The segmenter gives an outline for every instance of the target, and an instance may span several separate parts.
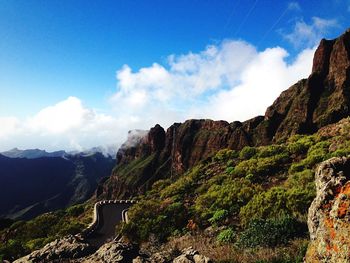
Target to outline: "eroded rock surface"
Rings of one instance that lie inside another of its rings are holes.
[[[82,240],[74,236],[68,236],[64,238],[56,240],[48,244],[43,248],[15,261],[17,263],[57,263],[61,262],[74,263],[88,263],[92,262],[97,263],[169,263],[182,263],[186,262],[191,263],[208,263],[212,262],[209,258],[201,254],[197,251],[191,248],[184,249],[181,253],[172,251],[161,251],[154,253],[150,253],[146,251],[141,251],[137,245],[129,243],[117,242],[110,242],[103,245],[96,251],[88,244]]]
[[[315,178],[317,194],[309,209],[308,220],[308,225],[311,239],[306,256],[306,262],[350,262],[350,182],[350,157],[343,157],[341,158],[333,158],[324,162],[318,167]]]
[[[15,261],[17,263],[23,263],[34,262],[32,263],[41,262],[63,262],[67,259],[73,259],[83,257],[91,253],[92,249],[90,245],[75,237],[75,236],[70,235],[64,238],[55,240],[50,243],[46,245],[41,249],[37,250],[26,256]]]

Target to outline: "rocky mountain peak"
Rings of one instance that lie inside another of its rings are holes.
[[[158,124],[145,135],[137,140],[134,144],[129,147],[127,141],[118,152],[117,159],[119,164],[113,175],[105,184],[103,188],[108,189],[103,196],[107,198],[114,197],[123,197],[123,194],[133,195],[131,194],[142,192],[158,179],[182,173],[200,161],[206,159],[219,150],[226,148],[234,150],[239,150],[246,146],[258,146],[283,141],[295,134],[310,134],[327,125],[338,121],[350,115],[350,29],[335,40],[322,40],[314,55],[312,73],[307,79],[302,79],[283,92],[266,111],[264,116],[258,116],[244,122],[237,122],[229,123],[225,121],[201,120],[189,120],[183,123],[176,123],[168,128],[166,132]],[[130,191],[120,190],[121,187],[135,189]],[[128,166],[128,173],[124,168]],[[125,181],[133,182],[129,184]]]

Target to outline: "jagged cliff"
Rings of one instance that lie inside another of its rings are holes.
[[[246,146],[255,146],[264,145],[285,140],[292,134],[309,134],[328,124],[336,122],[350,114],[349,104],[350,94],[350,29],[341,36],[333,40],[321,40],[320,44],[315,53],[311,75],[306,79],[301,80],[283,92],[267,110],[264,116],[259,116],[244,122],[233,122],[205,120],[189,120],[183,123],[175,123],[165,131],[161,126],[157,125],[151,129],[148,134],[142,137],[133,145],[127,142],[122,146],[117,155],[118,164],[109,179],[98,187],[97,194],[98,198],[113,198],[130,196],[144,192],[156,180],[180,174],[200,161],[204,160],[220,149],[227,148],[238,150]],[[129,140],[135,140],[131,136]]]

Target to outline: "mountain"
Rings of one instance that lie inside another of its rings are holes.
[[[22,151],[28,158],[10,158],[0,154],[0,183],[1,187],[0,196],[0,217],[6,217],[14,219],[28,219],[45,212],[63,208],[74,204],[83,202],[91,197],[101,179],[110,175],[112,169],[115,164],[115,160],[100,153],[85,155],[65,155],[65,157],[42,157],[34,158],[34,154],[27,155],[34,151]],[[35,150],[37,154],[45,152]]]
[[[258,116],[244,122],[233,122],[205,120],[189,120],[183,123],[175,123],[165,131],[161,126],[157,125],[151,129],[146,135],[141,134],[135,144],[135,135],[130,136],[117,153],[117,166],[110,178],[98,187],[96,195],[100,198],[119,198],[136,195],[145,192],[157,179],[175,177],[192,167],[200,161],[204,160],[223,148],[239,150],[246,146],[259,146],[284,141],[292,135],[297,134],[311,134],[328,124],[334,123],[350,115],[350,30],[347,30],[343,35],[333,40],[322,39],[314,55],[312,73],[307,79],[302,79],[283,92],[266,111],[264,116]]]
[[[127,240],[139,242],[162,255],[160,248],[175,248],[175,252],[186,247],[197,247],[216,262],[289,262],[345,262],[349,262],[349,242],[345,242],[349,232],[350,181],[348,175],[350,164],[350,146],[350,114],[349,110],[350,90],[350,30],[335,40],[322,40],[316,51],[311,75],[306,79],[301,80],[283,92],[266,111],[264,116],[258,116],[244,122],[232,122],[205,120],[189,120],[183,123],[175,123],[166,130],[157,125],[148,131],[130,131],[127,140],[117,152],[117,166],[113,169],[112,176],[101,181],[96,191],[97,199],[121,198],[136,196],[138,201],[128,211],[129,222],[118,225],[116,232]],[[50,243],[36,252],[29,257],[53,255],[55,259],[70,255],[56,246],[61,243],[68,244],[75,241],[66,242],[64,238],[48,243],[55,238],[61,238],[67,234],[75,234],[84,226],[78,223],[87,219],[88,209],[72,207],[62,211],[42,215],[30,221],[13,225],[0,231],[0,258],[12,259]],[[94,260],[102,260],[107,251],[103,249]],[[71,171],[69,164],[61,162],[60,169]],[[12,171],[25,168],[24,162],[12,167]],[[54,176],[43,183],[50,186],[56,177]],[[49,226],[47,232],[41,231],[42,225]],[[74,157],[78,159],[88,157],[83,154]],[[177,262],[190,262],[183,257]],[[50,167],[48,171],[56,171]]]
[[[2,152],[0,154],[7,157],[12,158],[23,158],[32,159],[44,157],[63,157],[67,153],[64,151],[46,152],[45,150],[35,149],[31,149],[21,150],[17,148],[14,148],[8,151]]]

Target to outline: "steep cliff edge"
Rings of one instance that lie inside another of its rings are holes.
[[[204,160],[219,150],[225,148],[239,150],[246,146],[255,146],[264,145],[285,140],[293,134],[309,134],[328,124],[336,122],[350,114],[349,104],[350,96],[350,29],[335,40],[322,40],[315,53],[311,75],[306,79],[301,80],[282,93],[266,111],[265,116],[259,116],[244,122],[232,122],[205,120],[189,120],[183,123],[175,123],[165,131],[159,124],[152,128],[147,135],[143,135],[131,147],[127,141],[119,151],[117,156],[118,164],[110,178],[104,184],[99,186],[97,193],[98,198],[120,198],[137,194],[144,192],[152,183],[161,178],[168,178],[182,173],[200,161]],[[129,140],[135,141],[135,137],[130,136]]]

